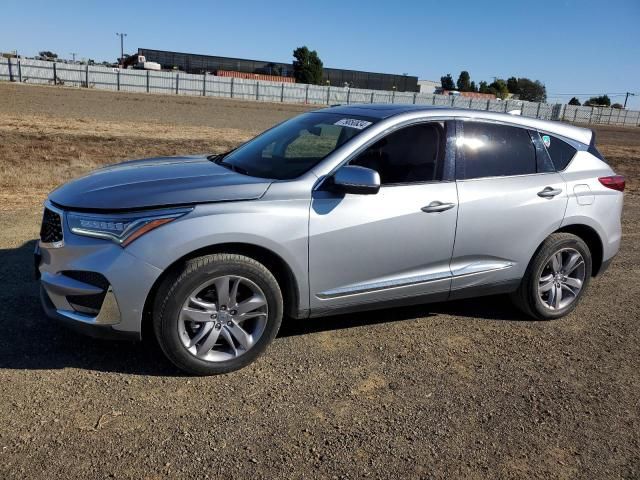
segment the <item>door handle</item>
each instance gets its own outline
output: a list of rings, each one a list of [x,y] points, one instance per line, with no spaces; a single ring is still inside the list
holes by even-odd
[[[433,201],[428,205],[421,208],[422,211],[428,213],[442,212],[451,209],[456,205],[453,203],[443,203],[439,201]]]
[[[562,192],[562,189],[555,189],[551,187],[547,186],[541,191],[537,193],[538,196],[544,198],[552,198],[558,195]]]

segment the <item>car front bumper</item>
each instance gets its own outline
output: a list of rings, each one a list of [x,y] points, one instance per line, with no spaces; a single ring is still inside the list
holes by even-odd
[[[74,328],[95,337],[140,339],[142,319],[146,300],[155,282],[161,274],[161,270],[129,253],[123,248],[110,241],[79,236],[71,233],[64,220],[64,212],[58,211],[63,217],[64,241],[54,244],[38,242],[34,256],[37,277],[41,280],[41,304],[46,315]]]

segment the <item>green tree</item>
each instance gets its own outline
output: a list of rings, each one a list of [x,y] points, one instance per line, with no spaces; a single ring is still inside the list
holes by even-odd
[[[499,98],[503,99],[507,98],[509,93],[506,82],[502,79],[497,79],[488,86],[488,93],[491,93],[495,95]]]
[[[592,97],[583,104],[586,106],[604,106],[608,107],[611,105],[611,101],[607,94],[595,97]]]
[[[478,91],[481,93],[491,93],[489,90],[488,83],[485,81],[480,81],[479,84]]]
[[[294,50],[293,55],[295,59],[293,63],[294,76],[297,82],[311,84],[320,85],[322,82],[323,70],[323,64],[316,51],[310,51],[305,45]]]
[[[457,89],[462,92],[465,92],[470,91],[471,84],[470,81],[470,75],[468,71],[461,71],[461,72],[457,80]]]
[[[574,97],[572,97],[568,103],[570,105],[576,106],[580,106],[581,104],[581,103],[578,98]]]
[[[520,78],[517,80],[519,100],[522,100],[534,102],[546,102],[546,87],[539,80],[533,81],[527,78]]]
[[[520,93],[519,85],[518,81],[519,82],[517,78],[512,76],[512,77],[508,78],[506,84],[507,82],[507,87],[509,92],[513,94],[517,94]]]
[[[39,56],[49,60],[57,59],[58,57],[59,56],[55,53],[50,51],[40,51],[39,54]]]
[[[474,81],[471,81],[470,86],[470,90],[468,90],[472,92],[476,92],[478,91],[478,87],[476,85]]]
[[[447,74],[446,76],[442,76],[441,79],[441,86],[443,90],[455,90],[456,88],[452,77],[451,74]]]

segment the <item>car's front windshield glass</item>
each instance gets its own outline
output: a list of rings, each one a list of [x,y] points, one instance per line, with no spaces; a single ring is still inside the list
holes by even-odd
[[[314,112],[301,115],[280,124],[241,146],[227,155],[216,158],[216,162],[237,172],[251,176],[281,180],[296,178],[311,169],[329,154],[373,124],[377,119],[361,116],[319,112]]]

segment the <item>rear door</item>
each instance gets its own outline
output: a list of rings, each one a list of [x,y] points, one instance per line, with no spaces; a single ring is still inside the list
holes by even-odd
[[[458,122],[456,170],[459,204],[456,238],[451,264],[452,276],[452,298],[474,294],[473,290],[461,291],[468,287],[475,287],[479,290],[507,290],[516,286],[523,275],[533,254],[541,242],[551,233],[560,227],[567,204],[566,184],[560,175],[554,171],[546,153],[536,138],[537,133],[519,127],[482,121],[467,120]]]

